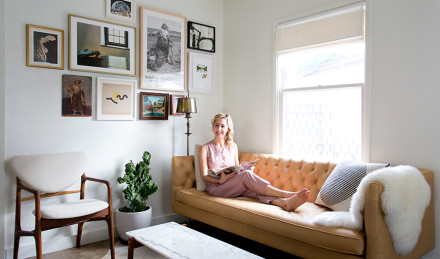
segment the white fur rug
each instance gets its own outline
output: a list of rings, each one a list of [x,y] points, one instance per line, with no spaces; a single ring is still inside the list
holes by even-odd
[[[382,208],[385,214],[385,218],[396,253],[400,255],[405,255],[412,251],[417,243],[420,233],[422,220],[426,209],[430,201],[431,194],[430,187],[418,169],[412,166],[402,165],[403,166],[389,167],[377,170],[367,175],[361,182],[351,202],[350,210],[346,212],[339,211],[322,213],[314,219],[314,223],[331,227],[343,227],[361,230],[363,227],[363,212],[367,187],[372,182],[380,182],[385,187],[381,197]]]

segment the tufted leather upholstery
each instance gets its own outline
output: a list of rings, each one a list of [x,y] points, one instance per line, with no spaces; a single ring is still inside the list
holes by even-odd
[[[312,221],[315,216],[329,210],[313,203],[325,181],[335,167],[334,163],[303,161],[296,161],[286,157],[280,157],[276,155],[239,152],[239,161],[252,161],[259,158],[254,170],[256,174],[269,181],[274,186],[281,189],[292,191],[297,191],[305,187],[312,191],[308,202],[292,213],[286,212],[279,207],[258,203],[251,199],[242,197],[230,199],[209,196],[206,192],[200,192],[195,189],[194,162],[194,156],[172,157],[172,194],[173,208],[175,212],[256,241],[298,256],[309,258],[419,258],[434,248],[435,235],[434,228],[434,191],[431,192],[431,202],[425,213],[422,225],[422,231],[415,249],[405,257],[396,255],[389,235],[380,203],[383,186],[378,183],[371,184],[367,193],[364,216],[365,230],[359,231],[342,228],[332,228],[315,225]],[[432,171],[420,169],[432,190],[434,189],[434,176]]]

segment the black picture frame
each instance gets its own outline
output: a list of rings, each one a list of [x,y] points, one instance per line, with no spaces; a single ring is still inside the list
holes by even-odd
[[[187,24],[188,37],[187,38],[187,48],[214,53],[215,53],[215,27],[202,24],[190,21],[188,21]]]

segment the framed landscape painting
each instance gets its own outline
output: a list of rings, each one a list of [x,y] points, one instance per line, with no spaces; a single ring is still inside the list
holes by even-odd
[[[168,109],[169,95],[160,93],[154,93],[140,92],[140,103],[139,118],[142,120],[168,120]]]
[[[112,78],[97,77],[97,120],[135,120],[135,90],[137,86],[137,80],[131,80]]]
[[[121,21],[135,23],[136,21],[136,7],[135,0],[106,0],[106,17],[112,19],[120,20]]]
[[[140,11],[140,89],[148,89],[170,91],[185,91],[186,65],[186,17],[142,7],[141,6]]]
[[[27,34],[27,41],[26,62],[26,66],[47,68],[56,69],[64,69],[64,31],[62,30],[27,24],[26,28]]]
[[[69,14],[69,69],[74,70],[103,73],[131,76],[136,76],[136,28],[73,15]]]
[[[188,48],[193,49],[210,52],[215,52],[215,27],[210,26],[201,24],[194,22],[188,21]]]

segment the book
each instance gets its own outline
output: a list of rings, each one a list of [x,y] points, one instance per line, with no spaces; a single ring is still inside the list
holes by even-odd
[[[252,167],[257,163],[258,159],[258,157],[256,160],[252,161],[246,161],[242,162],[239,166],[231,166],[222,168],[214,169],[208,171],[208,175],[209,175],[216,178],[220,178],[222,172],[225,172],[223,173],[228,174],[236,172],[244,171],[248,170],[252,170]]]

